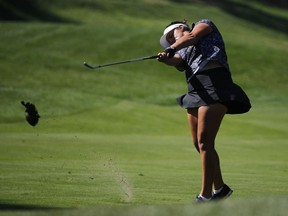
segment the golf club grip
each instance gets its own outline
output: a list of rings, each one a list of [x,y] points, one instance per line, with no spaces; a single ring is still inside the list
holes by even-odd
[[[153,59],[158,58],[158,55],[154,55],[152,56],[148,56],[147,59]]]
[[[118,63],[126,63],[139,61],[151,59],[154,59],[158,57],[158,55],[155,55],[151,56],[142,57],[134,59],[132,59],[118,62],[114,62],[117,64]],[[113,62],[112,64],[114,64]]]

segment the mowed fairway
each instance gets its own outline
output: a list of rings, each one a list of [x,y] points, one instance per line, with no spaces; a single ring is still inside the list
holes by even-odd
[[[60,3],[56,1],[44,6],[64,20],[44,22],[37,19],[32,22],[0,22],[0,100],[0,215],[169,215],[254,215],[258,216],[285,215],[288,202],[288,153],[287,72],[287,32],[268,28],[224,12],[221,7],[187,3],[176,4],[170,1],[149,1],[143,0],[119,2],[115,1],[106,2],[89,0],[81,1],[73,0]],[[176,105],[175,98],[186,91],[184,75],[154,60],[109,67],[98,70],[90,70],[82,65],[84,61],[95,65],[156,54],[162,49],[158,43],[163,28],[173,19],[187,18],[190,22],[205,17],[212,19],[219,27],[225,40],[234,80],[243,87],[250,97],[253,108],[246,115],[226,115],[217,139],[217,149],[220,156],[225,180],[235,191],[227,201],[196,206],[191,203],[201,187],[201,170],[199,157],[193,146],[188,129],[185,111]],[[34,102],[41,116],[39,124],[34,128],[25,121],[24,107],[20,104],[21,100]],[[261,10],[275,18],[287,20],[287,10],[276,8],[268,10],[268,6],[255,3],[250,5],[246,3],[248,7]]]

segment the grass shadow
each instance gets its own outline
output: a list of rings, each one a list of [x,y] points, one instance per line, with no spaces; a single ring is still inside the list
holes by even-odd
[[[3,211],[31,211],[54,210],[60,210],[63,208],[47,207],[37,206],[31,205],[15,204],[4,203],[0,203],[0,212]]]
[[[252,1],[257,2],[263,4],[274,7],[283,8],[288,8],[288,1],[286,0],[249,0]]]
[[[76,23],[76,21],[70,20],[57,15],[50,11],[47,7],[47,5],[36,0],[0,0],[0,21],[40,21],[49,22],[70,23]]]
[[[221,4],[217,4],[217,6],[227,13],[233,15],[237,17],[267,28],[272,29],[276,31],[288,34],[288,20],[283,17],[273,15],[259,9],[249,6],[246,4],[237,2],[233,2],[228,0],[224,0],[220,2],[222,3]]]
[[[245,20],[270,29],[287,34],[288,34],[288,24],[287,26],[288,21],[286,18],[274,15],[244,3],[237,2],[229,0],[216,1],[208,0],[202,1],[208,4],[208,3],[217,7],[224,11],[224,12]],[[287,8],[287,3],[284,3],[284,1],[269,1],[264,4],[270,5],[268,6]],[[169,1],[180,3],[192,3],[192,0],[171,0]],[[262,3],[262,0],[252,0],[254,1],[258,1]],[[195,2],[200,2],[199,0]]]

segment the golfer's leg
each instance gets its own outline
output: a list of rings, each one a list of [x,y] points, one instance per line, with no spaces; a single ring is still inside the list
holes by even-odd
[[[216,151],[215,150],[215,139],[220,126],[222,120],[227,110],[227,108],[221,104],[213,104],[208,106],[203,106],[198,109],[198,128],[197,134],[200,153],[201,160],[202,164],[202,187],[201,194],[207,198],[211,197],[212,193],[212,186],[214,182],[214,179],[217,175],[218,179],[220,170],[219,159]]]
[[[198,140],[197,136],[197,132],[198,116],[198,108],[194,108],[196,109],[188,109],[187,112],[187,116],[190,129],[190,133],[191,133],[194,145],[197,151],[199,152]]]
[[[221,188],[224,184],[223,177],[222,179],[222,174],[220,164],[220,160],[217,152],[215,151],[216,152],[215,169],[213,184],[214,185],[214,189],[218,189],[217,190]]]

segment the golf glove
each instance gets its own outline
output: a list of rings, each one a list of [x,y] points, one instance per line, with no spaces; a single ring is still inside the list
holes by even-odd
[[[170,58],[174,57],[175,53],[176,53],[176,49],[172,47],[169,47],[165,49],[164,52],[166,53],[168,58]]]

